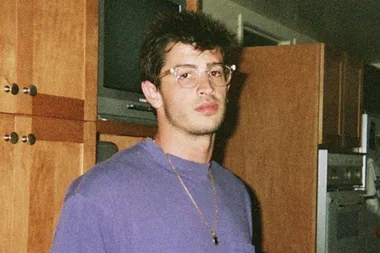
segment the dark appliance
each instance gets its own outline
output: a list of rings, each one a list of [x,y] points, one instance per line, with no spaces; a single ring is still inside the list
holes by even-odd
[[[105,120],[117,120],[143,124],[156,124],[156,120],[154,115],[141,90],[140,74],[138,68],[138,54],[146,28],[160,13],[173,12],[178,12],[185,8],[185,0],[100,0],[99,5],[99,58],[98,89],[98,119]]]

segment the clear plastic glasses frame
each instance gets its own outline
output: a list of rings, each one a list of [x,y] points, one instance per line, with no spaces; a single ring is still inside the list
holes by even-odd
[[[194,87],[199,84],[199,80],[203,72],[206,73],[211,84],[217,86],[226,86],[230,83],[232,76],[233,71],[236,70],[236,66],[234,65],[229,66],[224,64],[219,64],[214,64],[210,65],[207,69],[203,71],[199,71],[196,65],[182,65],[176,66],[162,73],[158,78],[161,78],[170,74],[171,74],[175,77],[177,82],[184,88],[190,88]]]

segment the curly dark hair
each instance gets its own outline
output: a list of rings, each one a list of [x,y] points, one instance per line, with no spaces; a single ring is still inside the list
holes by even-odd
[[[215,20],[208,14],[197,12],[182,11],[177,13],[164,14],[160,15],[156,21],[152,23],[147,32],[140,51],[139,62],[139,67],[142,81],[147,80],[157,85],[161,84],[157,77],[165,63],[165,53],[168,52],[166,48],[169,43],[181,43],[191,45],[196,49],[202,51],[215,49],[219,49],[224,59],[224,63],[229,64],[236,63],[240,50],[235,34],[227,30],[226,26],[220,22]]]

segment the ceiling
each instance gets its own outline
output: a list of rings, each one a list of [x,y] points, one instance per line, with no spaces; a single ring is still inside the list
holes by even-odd
[[[280,23],[290,28],[305,34],[319,41],[332,44],[342,49],[358,55],[363,58],[366,63],[375,63],[380,64],[380,0],[233,0],[233,1]]]

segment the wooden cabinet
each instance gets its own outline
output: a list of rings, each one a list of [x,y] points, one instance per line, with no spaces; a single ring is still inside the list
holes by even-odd
[[[0,18],[0,132],[1,136],[0,145],[0,204],[0,253],[49,253],[51,241],[66,189],[71,181],[93,165],[95,161],[96,131],[97,58],[97,38],[98,0],[77,1],[73,0],[53,2],[44,0],[29,1],[25,0],[5,0],[0,3],[1,13]],[[28,89],[32,83],[37,88],[37,94],[27,94]],[[36,140],[34,144],[29,143],[35,136]],[[17,133],[18,141],[14,138]]]
[[[344,149],[349,149],[360,145],[361,116],[363,111],[362,105],[363,75],[363,63],[361,59],[351,56],[345,52],[337,51],[331,48],[324,46],[323,52],[324,61],[323,70],[324,68],[323,81],[323,132],[319,143],[324,147],[335,150]]]
[[[0,18],[1,25],[0,34],[0,57],[3,61],[0,65],[0,81],[1,85],[0,94],[0,112],[20,113],[80,120],[96,120],[97,66],[97,0],[79,1],[71,0],[52,3],[44,0],[33,1],[23,0],[19,1],[13,0],[6,0],[1,2],[2,14]],[[37,89],[37,96],[31,96],[23,93],[24,88],[28,88],[32,83]],[[14,95],[7,91],[7,86],[11,86],[17,84],[20,91]]]
[[[17,187],[14,183],[14,179],[15,175],[13,167],[14,161],[14,145],[10,145],[1,140],[0,145],[0,154],[1,158],[0,167],[0,233],[0,253],[15,252],[12,238],[16,235],[14,226],[15,208],[14,203],[16,198],[15,196],[14,189]],[[14,117],[9,115],[0,115],[0,129],[1,133],[7,133],[10,135],[13,131],[14,121]]]
[[[224,165],[241,178],[252,190],[254,202],[254,221],[256,247],[266,252],[276,253],[289,252],[296,253],[315,252],[316,238],[317,180],[317,161],[318,149],[325,139],[324,129],[326,125],[337,130],[337,124],[343,120],[347,120],[348,116],[343,117],[342,113],[349,113],[349,109],[340,108],[347,97],[354,96],[355,107],[360,107],[356,98],[358,92],[355,84],[348,84],[345,91],[334,80],[342,79],[340,68],[344,68],[338,57],[326,61],[324,44],[309,44],[286,46],[245,48],[239,69],[242,73],[241,77],[244,81],[241,87],[233,82],[231,88],[232,95],[227,114],[226,122],[217,139],[224,141]],[[331,108],[331,114],[326,115],[327,108]],[[351,91],[351,85],[355,87],[355,91]]]
[[[0,210],[1,222],[0,252],[49,252],[53,233],[55,228],[65,192],[70,182],[94,164],[96,123],[34,116],[22,116],[0,113],[0,130],[4,135],[17,134],[19,138],[11,140],[2,140],[0,144],[0,150],[2,158],[0,165]],[[32,132],[37,142],[31,142],[27,138]]]

